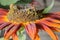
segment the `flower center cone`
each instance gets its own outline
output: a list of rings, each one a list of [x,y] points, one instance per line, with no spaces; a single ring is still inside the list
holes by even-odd
[[[29,8],[25,9],[27,8],[23,9],[19,9],[15,6],[14,5],[10,5],[10,9],[7,15],[8,20],[14,23],[18,23],[25,22],[36,21],[34,20],[38,19],[38,16],[34,8],[32,7],[33,8]]]

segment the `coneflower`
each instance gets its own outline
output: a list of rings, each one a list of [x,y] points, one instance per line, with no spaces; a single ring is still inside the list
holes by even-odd
[[[19,40],[17,35],[17,31],[22,27],[24,27],[26,31],[32,40],[40,40],[40,38],[38,34],[39,30],[43,30],[47,32],[51,37],[53,40],[58,40],[58,36],[54,33],[54,31],[59,32],[60,32],[60,12],[55,13],[43,14],[38,15],[38,13],[37,13],[35,8],[33,7],[25,9],[18,9],[15,5],[11,4],[10,6],[10,10],[9,11],[4,9],[1,9],[0,7],[0,30],[4,29],[5,27],[6,29],[4,35],[4,40],[9,40],[9,39],[12,35],[12,39],[15,40]]]

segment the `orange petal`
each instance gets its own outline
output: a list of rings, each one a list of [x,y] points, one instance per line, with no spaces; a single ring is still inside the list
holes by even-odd
[[[43,24],[42,23],[43,30],[44,30],[50,35],[53,40],[58,40],[58,38],[57,37],[49,27]]]
[[[4,38],[4,40],[10,40],[8,38]]]
[[[6,35],[9,31],[14,25],[15,24],[10,24],[6,29],[4,35],[5,37]]]
[[[4,22],[4,21],[0,21],[0,25],[6,22]]]
[[[60,12],[54,12],[56,13],[51,13],[55,15],[60,15]]]
[[[48,15],[52,18],[59,19],[60,21],[60,16],[58,15]]]
[[[11,24],[12,23],[6,22],[0,25],[0,30]]]
[[[38,35],[38,31],[35,24],[34,23],[30,23],[25,25],[27,26],[25,28],[27,32],[32,40],[40,40],[39,36]]]
[[[5,21],[3,16],[1,14],[0,19],[0,21]]]
[[[43,21],[39,23],[42,23],[50,27],[53,27],[60,28],[60,24],[55,23],[46,21]]]
[[[58,28],[50,27],[51,30],[58,32],[60,32],[60,29]]]
[[[8,21],[7,16],[6,18],[8,11],[8,10],[0,8],[0,21]]]
[[[60,25],[60,21],[56,19],[48,18],[45,20],[50,21],[55,23],[59,23]]]
[[[20,25],[14,25],[14,27],[9,30],[9,33],[8,31],[4,37],[6,39],[8,39],[12,34],[18,32],[16,31],[20,29],[19,28],[22,26]]]
[[[39,34],[38,36],[37,34],[34,40],[40,40]]]
[[[13,40],[19,40],[17,34],[15,33],[13,34],[12,35]]]
[[[8,10],[1,8],[0,9],[0,15],[6,15],[8,11]]]

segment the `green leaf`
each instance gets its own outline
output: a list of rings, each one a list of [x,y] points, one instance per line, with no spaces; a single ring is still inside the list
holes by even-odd
[[[19,31],[17,33],[19,37],[19,40],[26,40],[26,34],[24,34],[25,30],[24,27],[21,27]]]
[[[16,3],[17,4],[27,4],[33,1],[31,0],[21,0]]]
[[[0,38],[0,40],[4,40],[4,38]]]
[[[26,40],[26,34],[20,34],[19,36],[19,40]]]
[[[16,3],[18,0],[0,0],[1,5],[5,6],[8,5]]]
[[[23,4],[28,3],[29,3],[33,0],[20,0],[20,3],[25,3]]]
[[[45,14],[47,13],[53,8],[54,4],[54,0],[52,0],[52,1],[51,5],[44,9],[42,13]]]

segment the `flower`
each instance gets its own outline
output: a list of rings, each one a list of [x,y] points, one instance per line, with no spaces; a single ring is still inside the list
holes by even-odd
[[[53,32],[57,31],[55,32],[60,32],[60,12],[53,13],[45,14],[40,14],[40,16],[38,15],[33,6],[31,11],[29,8],[26,10],[24,8],[25,12],[22,10],[22,11],[17,9],[17,7],[13,5],[12,6],[11,4],[10,9],[9,11],[4,9],[1,9],[0,7],[0,30],[4,29],[5,27],[6,29],[4,35],[4,40],[9,40],[9,39],[12,35],[12,39],[14,40],[18,40],[17,32],[23,25],[25,29],[28,34],[32,40],[40,40],[40,38],[38,34],[39,30],[43,30],[47,32],[51,37],[53,40],[58,40],[58,36]],[[30,10],[30,11],[29,12],[29,10]]]

